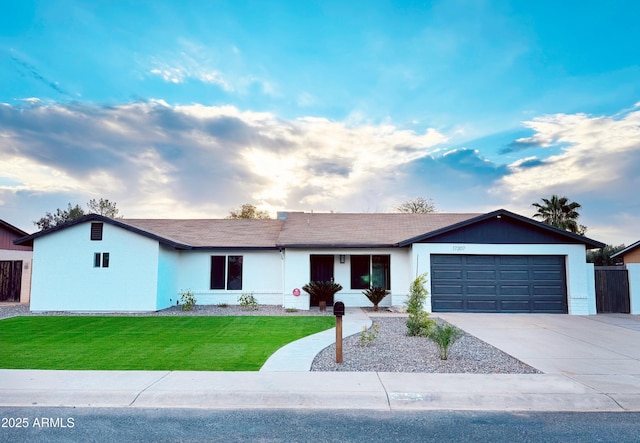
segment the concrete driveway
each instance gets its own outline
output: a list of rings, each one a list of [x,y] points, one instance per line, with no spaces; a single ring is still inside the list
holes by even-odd
[[[575,316],[552,314],[483,314],[439,313],[433,315],[444,319],[473,335],[547,374],[564,375],[598,391],[610,394],[624,402],[631,401],[635,403],[640,400],[640,316],[621,314],[601,314],[594,316]]]

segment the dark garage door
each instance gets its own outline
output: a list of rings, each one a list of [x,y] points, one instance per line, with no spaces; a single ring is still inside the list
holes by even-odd
[[[563,256],[515,256],[479,255],[431,255],[431,278],[432,308],[433,312],[495,312],[518,313],[524,312],[551,313],[567,313],[565,261]]]

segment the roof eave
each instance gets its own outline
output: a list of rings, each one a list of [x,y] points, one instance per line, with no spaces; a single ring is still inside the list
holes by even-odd
[[[92,221],[98,221],[116,226],[126,230],[146,237],[155,240],[164,245],[178,249],[193,249],[190,245],[179,243],[174,241],[143,230],[111,218],[96,214],[89,214],[73,220],[33,234],[15,240],[13,244],[20,245],[33,246],[33,240],[73,226]]]
[[[465,220],[461,222],[418,236],[400,242],[398,246],[407,246],[416,242],[426,240],[448,232],[462,228],[483,221],[496,217],[506,216],[536,227],[540,229],[546,230],[572,239],[587,246],[592,246],[587,249],[593,249],[602,248],[606,246],[605,244],[589,238],[576,234],[571,233],[557,228],[508,211],[504,209],[500,209],[495,211]]]

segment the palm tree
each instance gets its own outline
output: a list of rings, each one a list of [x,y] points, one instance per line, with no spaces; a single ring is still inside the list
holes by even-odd
[[[569,231],[573,233],[579,233],[583,234],[586,229],[583,225],[578,225],[577,220],[580,215],[577,211],[582,206],[575,202],[569,202],[568,197],[560,197],[554,195],[549,199],[542,198],[544,205],[537,203],[531,204],[537,208],[537,213],[532,216],[535,218],[540,218],[542,222],[553,226],[560,229]]]

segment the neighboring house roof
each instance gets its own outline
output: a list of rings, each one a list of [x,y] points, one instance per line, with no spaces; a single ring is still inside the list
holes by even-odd
[[[444,238],[449,234],[503,217],[524,227],[545,233],[556,242],[581,243],[590,248],[602,248],[604,244],[591,239],[564,231],[502,209],[486,214],[463,214],[441,213],[418,214],[340,213],[308,213],[298,212],[282,213],[277,220],[219,219],[112,219],[94,214],[87,215],[67,223],[15,240],[15,244],[32,245],[34,239],[87,221],[102,221],[156,240],[163,244],[180,249],[199,249],[234,248],[251,249],[352,247],[404,247],[416,242],[437,241],[437,237]]]
[[[11,232],[15,234],[16,236],[21,237],[29,235],[28,233],[0,219],[0,227],[2,227]]]
[[[640,241],[637,241],[631,245],[611,255],[611,258],[621,257],[634,250],[638,248],[640,248]]]

